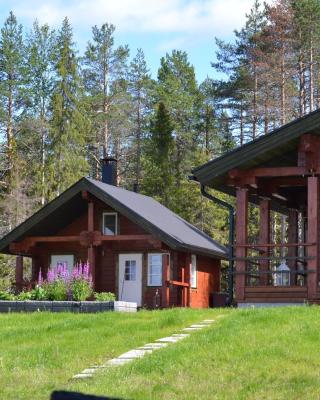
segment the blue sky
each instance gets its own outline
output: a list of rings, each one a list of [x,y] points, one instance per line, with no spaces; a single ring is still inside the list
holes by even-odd
[[[0,0],[0,17],[3,22],[11,9],[26,29],[30,28],[35,17],[42,23],[47,23],[53,27],[59,27],[63,18],[67,15],[72,24],[76,41],[79,49],[83,50],[91,36],[91,27],[106,22],[113,23],[116,27],[115,39],[117,44],[128,44],[131,51],[131,57],[135,55],[136,49],[140,47],[144,50],[147,62],[153,77],[155,77],[159,64],[160,57],[174,49],[179,49],[187,51],[190,61],[195,67],[198,81],[202,81],[207,75],[212,77],[214,73],[209,63],[214,60],[215,49],[214,36],[230,41],[233,37],[233,30],[241,28],[245,21],[245,15],[250,10],[253,0],[63,0]]]

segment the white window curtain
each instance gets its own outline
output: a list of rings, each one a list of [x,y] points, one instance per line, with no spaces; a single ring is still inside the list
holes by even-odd
[[[192,255],[191,257],[191,261],[190,270],[191,268],[190,275],[190,283],[192,288],[196,288],[197,286],[197,257],[196,255]]]
[[[162,254],[149,254],[148,257],[148,286],[161,286],[162,284]]]

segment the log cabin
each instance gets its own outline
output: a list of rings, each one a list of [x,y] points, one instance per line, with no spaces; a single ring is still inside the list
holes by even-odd
[[[220,284],[220,261],[226,258],[226,249],[201,231],[150,197],[131,191],[116,186],[115,171],[115,159],[104,159],[102,165],[102,181],[86,178],[80,180],[0,240],[0,253],[16,255],[16,290],[20,291],[24,287],[23,261],[26,256],[32,259],[32,284],[37,281],[40,269],[45,278],[48,267],[63,263],[70,267],[79,262],[89,262],[95,291],[102,292],[107,291],[115,293],[118,300],[137,302],[137,306],[150,308],[176,306],[186,306],[195,308],[208,307],[213,292],[218,292]]]
[[[201,184],[203,193],[208,187],[235,197],[235,233],[236,239],[233,248],[232,261],[236,262],[233,273],[235,285],[235,300],[238,306],[299,304],[310,303],[320,303],[320,166],[320,110],[317,110],[225,154],[193,170],[193,179]],[[259,215],[259,233],[253,237],[248,233],[248,210],[249,204],[257,206]],[[283,230],[282,235],[276,235],[271,230],[272,226],[271,221],[275,212],[281,215]]]

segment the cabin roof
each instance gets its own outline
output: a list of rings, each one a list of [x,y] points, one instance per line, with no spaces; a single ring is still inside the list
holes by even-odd
[[[197,228],[152,198],[141,194],[130,191],[89,178],[82,178],[76,183],[29,218],[10,232],[0,240],[0,252],[9,253],[9,244],[31,235],[54,235],[64,225],[68,224],[80,213],[86,211],[87,203],[81,198],[81,191],[86,190],[93,195],[122,214],[172,248],[183,251],[188,251],[217,258],[226,258],[226,248],[212,239]]]
[[[297,165],[297,149],[300,137],[306,133],[310,133],[320,135],[320,109],[317,110],[280,127],[269,133],[230,151],[221,156],[206,163],[192,170],[194,178],[202,184],[216,189],[232,195],[235,195],[235,189],[226,185],[225,182],[227,177],[228,171],[235,168],[244,169],[248,169],[260,166],[269,167],[293,166]]]

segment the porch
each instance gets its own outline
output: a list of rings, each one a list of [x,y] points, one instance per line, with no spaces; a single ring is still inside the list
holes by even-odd
[[[319,218],[320,214],[319,189],[319,162],[316,154],[319,148],[319,138],[311,135],[302,135],[296,156],[298,166],[289,165],[285,167],[257,167],[246,170],[230,170],[228,184],[235,188],[236,200],[236,243],[234,247],[235,275],[235,293],[238,304],[245,303],[316,303],[320,300],[319,279],[319,235],[320,229]],[[248,231],[248,211],[250,202],[258,206],[258,234],[250,235]],[[281,223],[278,235],[271,231],[272,226],[271,221],[276,212]]]

